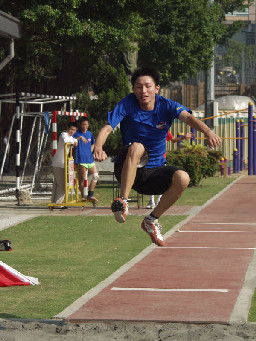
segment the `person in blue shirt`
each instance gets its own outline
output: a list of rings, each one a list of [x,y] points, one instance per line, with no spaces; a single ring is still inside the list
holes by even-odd
[[[96,185],[99,178],[98,172],[96,167],[92,153],[95,141],[92,133],[88,129],[89,125],[89,121],[87,117],[82,117],[79,121],[79,128],[73,136],[75,138],[79,138],[81,135],[85,140],[78,140],[78,145],[76,149],[76,153],[75,164],[77,165],[79,182],[79,189],[81,193],[81,200],[85,201],[88,199],[95,201],[99,201],[94,197],[94,190]],[[88,194],[86,199],[84,193],[84,182],[87,169],[89,174],[92,174],[92,180],[88,187]],[[86,141],[86,143],[82,142]]]
[[[174,119],[177,118],[205,135],[208,145],[212,149],[221,144],[221,139],[205,124],[193,116],[191,111],[179,103],[158,95],[160,88],[160,77],[158,72],[149,68],[141,68],[134,71],[131,80],[133,88],[133,92],[120,101],[113,110],[108,113],[108,123],[101,128],[96,139],[94,151],[94,160],[99,161],[105,160],[107,156],[102,148],[108,136],[119,123],[124,145],[116,157],[115,164],[115,175],[121,186],[120,197],[114,200],[111,207],[117,221],[121,223],[125,222],[128,211],[128,205],[127,200],[132,188],[142,194],[149,194],[162,195],[161,199],[158,204],[149,215],[143,219],[141,227],[151,238],[152,242],[160,246],[165,246],[161,230],[162,228],[158,220],[165,211],[177,201],[189,184],[189,175],[184,171],[176,167],[166,165],[164,154],[166,150],[166,137]]]

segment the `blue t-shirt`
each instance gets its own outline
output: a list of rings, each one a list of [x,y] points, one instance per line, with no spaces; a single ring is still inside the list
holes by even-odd
[[[83,133],[79,130],[77,130],[75,134],[74,133],[73,138],[78,138],[79,136],[83,136],[87,141],[86,145],[80,138],[78,141],[78,145],[76,149],[76,157],[75,162],[76,164],[85,163],[93,163],[94,161],[93,156],[91,150],[91,146],[94,145],[95,141],[92,133],[89,131],[88,130],[84,133]]]
[[[162,165],[167,162],[163,155],[166,151],[166,136],[171,126],[174,119],[179,117],[180,113],[185,110],[192,113],[190,110],[178,103],[159,95],[155,95],[155,108],[151,111],[142,110],[134,94],[132,93],[127,96],[118,103],[114,109],[108,113],[108,122],[113,129],[120,123],[120,127],[124,146],[134,142],[138,142],[143,144],[149,153],[149,161],[145,167],[148,168],[154,168]]]

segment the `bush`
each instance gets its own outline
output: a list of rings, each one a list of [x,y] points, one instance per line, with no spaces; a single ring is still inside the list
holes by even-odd
[[[201,145],[189,144],[191,143],[185,140],[182,144],[180,149],[173,151],[167,151],[167,164],[178,167],[185,171],[189,174],[190,178],[190,182],[189,186],[198,186],[202,178],[206,177],[215,176],[217,169],[217,163],[221,156],[221,152],[214,151],[208,150],[205,146]]]

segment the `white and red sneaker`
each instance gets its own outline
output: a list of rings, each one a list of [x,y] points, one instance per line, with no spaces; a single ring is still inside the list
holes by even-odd
[[[162,227],[158,222],[158,219],[151,218],[146,216],[142,222],[141,227],[146,233],[148,233],[151,238],[152,242],[159,246],[163,246],[165,245],[161,231]]]
[[[126,221],[126,217],[128,214],[128,204],[126,200],[121,198],[117,198],[112,202],[111,209],[114,214],[116,221],[120,223],[124,223]]]

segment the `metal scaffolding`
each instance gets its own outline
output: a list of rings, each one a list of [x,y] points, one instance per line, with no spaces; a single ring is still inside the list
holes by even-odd
[[[43,152],[47,142],[48,136],[45,132],[45,129],[41,130],[42,124],[42,120],[45,116],[45,106],[51,104],[61,104],[61,108],[54,105],[55,110],[62,110],[62,112],[68,103],[70,108],[72,108],[72,102],[76,100],[76,96],[60,96],[37,94],[21,92],[22,93],[9,93],[0,95],[0,117],[3,103],[14,103],[16,110],[12,117],[10,131],[2,162],[0,173],[0,179],[2,176],[4,165],[10,143],[10,141],[14,128],[14,122],[16,119],[16,193],[20,190],[22,184],[27,163],[32,141],[35,126],[38,121],[37,151],[36,161],[30,192],[32,194],[36,176],[40,169],[43,155]],[[21,138],[23,122],[23,117],[33,117],[33,122],[30,134],[27,134],[29,141],[21,177],[20,176],[20,165],[21,143]],[[49,111],[49,125],[50,125],[53,112]],[[37,110],[34,111],[29,110],[32,106]]]

